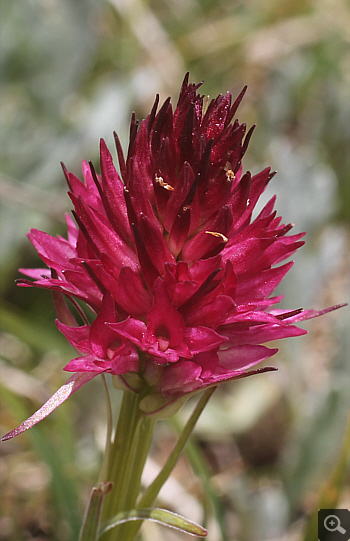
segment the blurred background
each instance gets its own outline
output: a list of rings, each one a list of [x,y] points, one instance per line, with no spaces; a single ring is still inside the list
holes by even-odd
[[[112,130],[116,130],[126,148],[131,110],[140,118],[146,117],[157,91],[163,100],[170,94],[175,104],[184,74],[189,69],[191,81],[206,80],[201,91],[214,97],[229,90],[235,95],[248,83],[248,92],[238,112],[239,121],[258,125],[243,165],[255,173],[270,164],[277,172],[266,198],[277,192],[277,209],[286,222],[295,222],[295,232],[307,230],[306,244],[295,257],[296,263],[281,287],[284,308],[319,308],[349,301],[350,115],[350,5],[344,0],[1,0],[1,57],[2,61],[0,213],[1,249],[0,428],[2,435],[20,423],[42,404],[66,379],[61,367],[73,356],[73,351],[57,330],[50,292],[15,287],[19,267],[37,267],[39,260],[25,235],[33,227],[65,236],[64,212],[71,209],[59,161],[80,176],[81,158],[97,162],[99,137],[104,137],[112,149]],[[217,391],[201,419],[191,444],[162,492],[159,504],[209,527],[209,541],[314,541],[317,537],[317,508],[349,507],[349,440],[346,436],[349,379],[349,309],[343,309],[303,325],[311,332],[306,337],[284,340],[273,362],[280,371],[224,385]],[[41,424],[20,437],[0,445],[0,540],[73,541],[77,538],[85,503],[98,471],[105,438],[105,403],[101,382],[93,380]],[[172,423],[158,423],[152,455],[145,472],[145,482],[150,482],[167,455],[193,404],[191,400]],[[143,528],[143,541],[174,541],[188,538],[148,522]],[[120,398],[114,391],[113,399],[116,415]]]

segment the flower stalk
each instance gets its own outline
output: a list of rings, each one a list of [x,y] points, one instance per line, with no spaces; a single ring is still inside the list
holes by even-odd
[[[136,506],[141,509],[149,507],[153,505],[162,487],[170,476],[190,437],[200,416],[216,388],[214,387],[205,391],[196,405],[191,415],[183,429],[174,448],[168,458],[165,464],[149,487],[145,491],[138,501]],[[141,525],[141,521],[130,524],[128,535],[125,539],[125,541],[132,541],[134,540]]]
[[[106,520],[122,511],[128,511],[135,508],[141,485],[141,475],[150,449],[155,424],[155,420],[145,416],[139,407],[140,398],[138,394],[124,391],[123,398],[116,431],[110,454],[109,466],[107,474],[108,481],[113,483],[113,487],[103,505],[102,519]],[[126,523],[107,532],[104,537],[104,541],[116,541],[120,539],[124,539],[130,524]]]
[[[107,420],[106,443],[105,452],[103,457],[98,480],[100,483],[106,481],[108,478],[108,470],[110,462],[111,446],[112,440],[113,422],[113,418],[112,407],[109,393],[105,375],[102,375],[102,381],[105,392],[106,400],[106,414]]]
[[[153,505],[162,487],[169,477],[186,445],[203,410],[215,390],[215,386],[204,392],[195,407],[183,430],[180,435],[178,440],[161,471],[139,499],[142,474],[150,448],[155,423],[155,419],[145,416],[139,408],[140,397],[136,394],[125,391],[120,412],[118,424],[110,455],[110,462],[107,477],[113,486],[104,502],[102,520],[106,521],[119,513],[131,511],[137,515],[137,510],[148,508]],[[143,520],[135,520],[126,522],[108,530],[102,537],[103,541],[134,541]],[[82,537],[81,541],[86,541]]]

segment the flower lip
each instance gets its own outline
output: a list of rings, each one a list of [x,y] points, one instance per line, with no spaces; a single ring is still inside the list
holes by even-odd
[[[157,340],[160,351],[165,352],[168,348],[170,344],[170,341],[171,337],[168,328],[163,325],[159,325],[155,330],[155,336]]]

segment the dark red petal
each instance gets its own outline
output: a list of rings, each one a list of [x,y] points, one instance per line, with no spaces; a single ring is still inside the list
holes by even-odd
[[[185,320],[187,325],[192,326],[205,326],[217,328],[217,327],[225,322],[228,316],[235,308],[235,303],[231,297],[223,295],[219,295],[213,297],[209,302],[205,298],[200,300],[189,308],[186,312]]]
[[[242,90],[236,99],[231,108],[228,115],[227,116],[226,123],[231,122],[243,98],[245,94],[247,89],[247,85],[245,86],[244,86]]]
[[[185,204],[186,199],[190,192],[192,186],[195,180],[195,175],[191,166],[189,163],[185,162],[180,173],[179,179],[178,183],[172,192],[169,198],[166,209],[166,215],[164,221],[164,226],[167,231],[170,232],[172,228],[177,215],[181,209]]]
[[[132,237],[128,220],[126,204],[124,198],[124,186],[114,166],[112,157],[103,139],[100,140],[100,156],[101,176],[103,192],[103,203],[105,207],[107,215],[116,232],[126,241],[130,241]]]
[[[96,374],[104,372],[109,368],[109,362],[103,362],[100,366],[96,360],[96,355],[85,355],[87,356],[75,358],[70,361],[64,366],[63,370],[70,372],[85,373],[94,373]]]
[[[163,339],[169,342],[169,347],[173,348],[177,346],[183,341],[185,330],[185,324],[183,318],[173,305],[165,289],[163,280],[159,277],[155,282],[153,291],[154,301],[153,306],[148,316],[147,323],[147,329],[146,336],[148,341],[152,342]]]
[[[159,275],[157,268],[153,264],[151,258],[144,243],[140,233],[136,225],[132,223],[136,248],[144,279],[146,284],[150,290],[152,289],[155,281]]]
[[[217,348],[222,344],[227,341],[227,337],[219,334],[210,328],[202,326],[196,327],[187,327],[185,334],[185,341],[193,355],[196,355],[203,352],[211,351]]]
[[[118,279],[118,290],[116,299],[117,301],[127,313],[134,317],[145,316],[151,307],[151,296],[148,290],[144,286],[140,275],[131,270],[130,267],[122,267]]]
[[[260,344],[275,340],[307,334],[308,332],[293,325],[265,324],[261,325],[250,326],[248,325],[244,326],[240,325],[223,326],[220,330],[221,333],[229,338],[230,343],[237,345],[246,344]]]
[[[130,247],[117,235],[107,219],[101,214],[84,203],[81,198],[76,198],[72,195],[72,199],[75,206],[77,215],[96,251],[96,255],[103,253],[109,254],[119,266],[126,265],[130,266],[134,271],[138,271],[139,267],[136,255]]]
[[[89,338],[90,330],[90,326],[86,325],[78,327],[74,327],[68,326],[64,324],[58,320],[56,320],[56,325],[60,331],[70,343],[73,347],[84,353],[90,352]]]
[[[272,293],[283,278],[293,265],[293,262],[289,262],[282,266],[275,268],[257,272],[248,272],[240,275],[238,280],[236,298],[237,303],[243,302],[248,298],[264,298]]]
[[[166,396],[176,394],[180,391],[184,394],[188,393],[200,387],[202,382],[200,378],[203,369],[197,364],[191,361],[183,360],[169,366],[164,372],[162,377],[160,389],[161,393]]]
[[[231,95],[228,91],[225,96],[219,95],[209,106],[205,115],[204,115],[201,127],[205,134],[208,140],[213,138],[214,140],[217,136],[221,135],[226,125],[226,120],[230,110],[231,104]]]
[[[164,275],[165,271],[165,263],[175,263],[175,259],[171,253],[163,235],[158,228],[148,217],[141,215],[139,221],[139,231],[143,242],[154,267],[158,270],[159,274]]]
[[[107,292],[104,296],[101,311],[91,325],[90,336],[91,351],[96,355],[102,359],[107,357],[107,350],[111,343],[117,340],[115,332],[108,326],[104,323],[116,323],[118,319],[115,307],[115,303],[113,298],[110,293]]]
[[[245,370],[266,359],[277,353],[278,349],[273,349],[260,345],[239,345],[218,351],[219,361],[219,366],[228,370],[233,370],[238,371]]]
[[[75,268],[70,262],[70,259],[76,257],[76,250],[67,240],[60,238],[56,238],[44,232],[32,228],[28,236],[28,237],[37,251],[42,260],[50,267],[55,269],[59,273],[64,268]]]

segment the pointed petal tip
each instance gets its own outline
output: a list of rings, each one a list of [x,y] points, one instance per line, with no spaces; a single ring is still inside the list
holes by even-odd
[[[105,138],[100,138],[99,147],[100,145],[100,151],[105,150],[108,148],[106,143],[104,139]]]
[[[314,317],[317,317],[327,313],[332,312],[341,308],[348,306],[348,303],[340,303],[342,304],[337,304],[332,306],[316,312]]]
[[[6,441],[15,437],[21,434],[45,418],[67,399],[72,394],[76,391],[83,385],[98,374],[94,373],[77,373],[70,377],[65,384],[60,387],[43,406],[21,424],[17,427],[2,437],[1,441]]]
[[[4,442],[14,437],[14,435],[12,435],[12,432],[10,432],[6,434],[1,438],[2,443],[3,442]]]
[[[21,428],[20,426],[15,429],[4,435],[1,439],[2,443],[3,442],[7,441],[19,435],[30,428],[32,427],[30,426],[26,426],[25,428]]]
[[[299,316],[297,315],[294,320],[293,318],[293,323],[295,322],[299,322],[315,318],[334,311],[344,307],[348,306],[348,303],[343,303],[341,304],[337,304],[318,311],[312,310],[306,310],[301,312]]]
[[[63,171],[65,175],[69,172],[68,171],[63,161],[60,161],[60,164]]]

